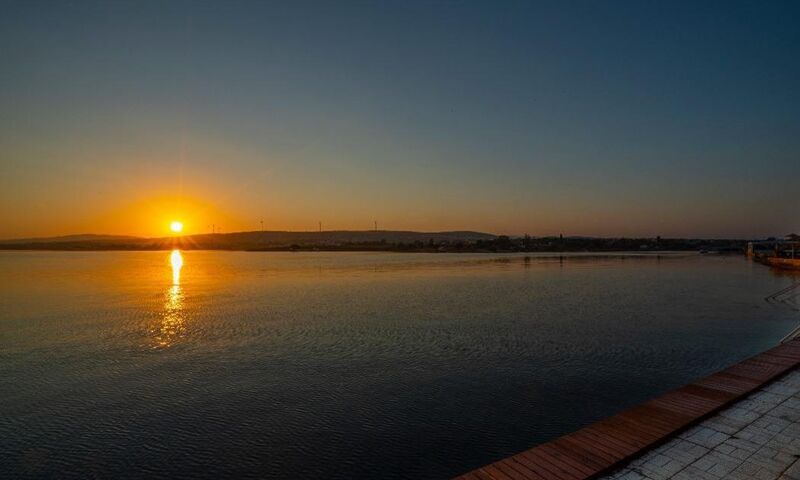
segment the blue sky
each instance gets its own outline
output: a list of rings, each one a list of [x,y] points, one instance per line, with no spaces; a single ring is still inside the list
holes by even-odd
[[[467,229],[531,235],[764,236],[800,230],[796,204],[800,173],[800,6],[797,2],[125,2],[4,2],[0,26],[0,213],[4,217],[0,237],[92,232],[158,234],[166,216],[185,216],[194,232],[219,223],[229,230],[256,229],[262,218],[269,229],[315,229],[320,219],[327,228],[368,228],[376,218],[384,228],[428,230]]]

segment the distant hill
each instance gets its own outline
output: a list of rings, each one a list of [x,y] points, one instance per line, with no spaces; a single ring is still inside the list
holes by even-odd
[[[16,239],[10,239],[0,240],[0,244],[38,243],[52,243],[94,241],[114,241],[142,239],[142,237],[119,235],[91,234],[74,234],[70,235],[49,237],[43,237]]]
[[[436,241],[465,241],[488,240],[497,237],[492,234],[468,231],[431,232],[397,231],[380,230],[374,231],[343,231],[324,231],[320,232],[310,231],[303,232],[281,231],[262,231],[236,232],[224,234],[207,234],[186,236],[186,238],[201,243],[208,241],[225,241],[235,243],[243,242],[248,243],[285,244],[299,243],[314,244],[324,244],[347,243],[369,242],[406,243],[420,241],[427,242],[431,240]]]
[[[8,240],[0,241],[0,249],[98,250],[160,250],[173,248],[192,249],[250,250],[305,248],[314,248],[333,249],[346,246],[352,248],[362,245],[433,243],[475,242],[496,239],[496,235],[481,232],[463,231],[434,232],[392,231],[385,230],[369,231],[343,231],[312,232],[268,231],[235,232],[222,234],[205,234],[174,237],[147,238],[127,236],[99,235],[73,235],[57,237]]]

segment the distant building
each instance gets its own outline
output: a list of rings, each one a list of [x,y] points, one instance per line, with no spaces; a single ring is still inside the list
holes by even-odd
[[[748,242],[746,252],[749,257],[770,257],[795,259],[800,248],[800,237],[796,233],[785,236],[783,240],[772,239],[764,241],[758,241]]]

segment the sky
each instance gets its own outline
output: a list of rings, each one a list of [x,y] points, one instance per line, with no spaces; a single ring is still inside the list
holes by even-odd
[[[300,230],[372,228],[427,231],[474,230],[503,234],[754,238],[800,231],[800,3],[759,1],[467,2],[245,2],[227,1],[53,2],[0,0],[0,238],[96,233],[165,236],[171,219],[183,220],[188,233],[261,229]]]

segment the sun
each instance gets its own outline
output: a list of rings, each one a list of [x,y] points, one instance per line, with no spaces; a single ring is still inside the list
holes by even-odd
[[[179,233],[183,231],[183,226],[182,222],[178,221],[172,221],[170,225],[170,230],[175,233]]]

